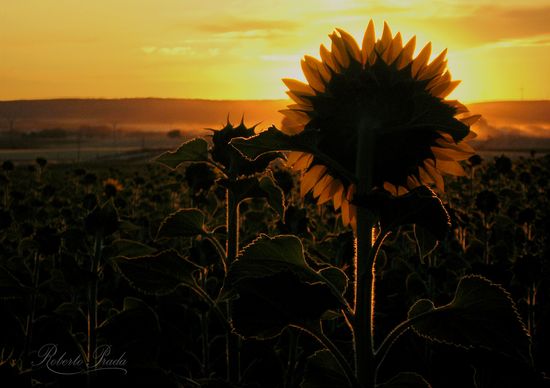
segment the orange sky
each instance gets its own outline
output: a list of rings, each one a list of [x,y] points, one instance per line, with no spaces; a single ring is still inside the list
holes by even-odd
[[[511,99],[550,99],[550,4],[548,0],[501,1],[475,0],[416,1],[292,0],[267,1],[255,0],[97,0],[25,0],[21,1],[3,1],[0,10],[0,100],[66,97],[169,97],[223,99],[273,99],[286,98],[282,77],[301,78],[299,60],[305,54],[317,56],[320,43],[329,44],[328,34],[336,27],[344,28],[360,40],[369,19],[373,18],[380,36],[384,20],[388,21],[394,33],[401,31],[405,40],[417,34],[417,50],[428,41],[433,41],[434,55],[447,46],[449,50],[449,68],[454,78],[464,81],[451,96],[466,102]]]

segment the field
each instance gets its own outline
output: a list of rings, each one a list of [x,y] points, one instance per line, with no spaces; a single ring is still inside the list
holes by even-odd
[[[312,320],[322,320],[322,330],[346,359],[351,356],[352,337],[343,311],[323,282],[302,279],[321,273],[340,296],[351,304],[354,248],[353,234],[330,205],[317,206],[310,194],[300,199],[297,176],[276,161],[237,198],[236,223],[227,222],[227,210],[236,199],[228,196],[229,184],[218,170],[205,163],[139,162],[51,164],[45,159],[14,164],[4,158],[0,176],[0,310],[0,379],[6,387],[134,386],[178,387],[346,387],[345,380],[316,337],[302,328]],[[550,156],[474,159],[464,164],[469,177],[447,179],[442,199],[452,224],[437,243],[410,223],[421,225],[424,221],[402,222],[383,242],[376,265],[375,344],[380,345],[385,336],[404,318],[415,301],[428,298],[437,306],[450,305],[452,329],[428,332],[419,325],[400,334],[377,370],[379,381],[386,381],[400,371],[420,373],[434,387],[548,387],[550,348],[550,213],[549,198]],[[466,275],[481,275],[511,303],[499,311],[497,296],[488,316],[464,313],[451,303],[458,281]],[[283,239],[304,245],[304,269],[251,276],[258,268],[229,266],[238,254],[243,264],[256,248],[264,257]],[[515,337],[512,325],[528,333],[530,345]],[[237,348],[239,366],[226,361]],[[242,279],[242,271],[252,271]]]

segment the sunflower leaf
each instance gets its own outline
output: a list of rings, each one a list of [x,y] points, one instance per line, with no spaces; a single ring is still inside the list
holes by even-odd
[[[420,375],[415,373],[409,372],[402,372],[392,378],[384,383],[376,386],[378,388],[431,388],[431,385]]]
[[[316,352],[307,359],[304,376],[300,388],[322,388],[345,387],[349,386],[348,381],[333,355],[327,350],[321,350]]]
[[[307,325],[311,322],[319,321],[327,310],[341,308],[337,287],[329,285],[327,280],[309,266],[305,260],[302,244],[296,236],[283,235],[272,238],[262,234],[258,239],[246,247],[229,269],[227,280],[228,289],[235,291],[239,296],[233,303],[233,325],[237,333],[243,336],[263,339],[275,337],[287,326],[292,324],[302,326]]]
[[[155,158],[154,161],[163,164],[172,169],[176,169],[181,164],[187,162],[202,162],[208,160],[208,143],[203,138],[195,138],[184,143],[175,151],[168,151]]]
[[[133,258],[117,257],[112,260],[118,270],[128,281],[131,286],[146,294],[159,295],[166,295],[172,293],[178,286],[183,285],[187,286],[191,288],[196,287],[194,273],[201,268],[180,255],[175,250],[171,249],[159,253],[155,255],[144,256]]]
[[[457,287],[454,298],[449,304],[435,308],[431,302],[425,299],[417,302],[409,311],[409,319],[414,319],[412,327],[417,334],[431,341],[446,343],[461,347],[469,348],[480,347],[501,353],[531,363],[530,346],[530,338],[519,316],[514,303],[507,291],[483,277],[475,275],[471,275],[462,278]]]
[[[318,133],[317,131],[304,131],[296,135],[291,136],[286,134],[273,126],[268,129],[254,136],[247,138],[240,137],[232,139],[230,144],[239,151],[242,155],[251,160],[253,160],[266,153],[281,151],[303,151],[312,153],[316,148]]]
[[[378,191],[371,194],[365,198],[357,201],[358,206],[364,206],[379,218],[381,226],[383,231],[390,231],[402,225],[415,224],[423,228],[434,236],[438,240],[443,240],[450,227],[450,219],[446,210],[441,201],[433,191],[425,186],[419,186],[408,193],[399,197],[395,197],[384,191]]]
[[[205,226],[204,228],[205,217],[204,213],[200,210],[196,208],[188,208],[186,209],[181,209],[169,215],[162,221],[157,234],[157,239],[166,237],[170,238],[177,237],[194,237],[205,233]]]

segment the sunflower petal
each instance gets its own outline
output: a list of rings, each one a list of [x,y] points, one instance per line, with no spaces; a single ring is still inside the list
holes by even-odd
[[[472,156],[472,153],[468,152],[461,151],[448,148],[431,147],[432,152],[437,159],[450,161],[465,160]]]
[[[416,45],[416,36],[413,36],[407,43],[401,52],[400,56],[399,56],[397,68],[401,69],[405,67],[410,63],[411,63]]]
[[[441,171],[447,174],[457,176],[466,176],[466,174],[464,170],[460,164],[455,161],[451,161],[439,160],[440,159],[436,160],[436,168]]]
[[[358,62],[361,62],[361,51],[356,41],[353,36],[348,33],[344,30],[339,28],[335,28],[339,33],[342,39],[342,40],[346,47],[351,58],[352,58]]]
[[[481,117],[481,115],[477,114],[479,115],[473,115],[465,118],[461,118],[460,121],[465,124],[465,125],[470,126],[476,123]]]
[[[414,60],[412,64],[412,68],[411,70],[413,78],[417,78],[417,76],[421,68],[423,68],[427,63],[431,54],[432,47],[430,41],[420,52]]]
[[[325,85],[329,82],[332,76],[331,73],[330,69],[322,62],[311,56],[307,55],[304,58],[304,59],[308,65],[312,68],[317,70],[322,81]]]
[[[312,154],[304,153],[303,153],[302,157],[297,160],[292,167],[296,170],[304,170],[308,168],[313,161],[314,158]]]
[[[426,171],[428,173],[435,183],[436,187],[442,192],[444,192],[444,183],[443,178],[439,172],[435,169],[435,163],[432,159],[428,159],[424,161],[424,168]]]
[[[350,219],[349,207],[350,205],[348,200],[344,198],[342,201],[341,209],[341,213],[342,221],[343,225],[345,226],[349,225]]]
[[[339,187],[339,189],[335,194],[333,198],[334,209],[337,210],[340,208],[345,197],[345,189],[342,184]]]
[[[301,157],[305,155],[305,153],[297,151],[292,151],[287,154],[287,158],[286,162],[287,166],[293,166]]]
[[[387,50],[384,52],[383,59],[388,65],[391,65],[398,57],[401,52],[402,48],[402,38],[400,33],[398,32],[395,36]]]
[[[306,84],[295,79],[285,78],[282,79],[283,82],[288,88],[291,92],[300,93],[298,94],[314,96],[315,94],[314,90],[307,84]]]
[[[387,22],[384,22],[384,24],[383,33],[381,38],[376,44],[376,48],[378,52],[380,55],[384,53],[389,47],[392,41],[392,35],[391,30]]]
[[[459,114],[468,112],[469,111],[467,107],[458,101],[456,100],[445,100],[444,103],[456,109],[456,110],[455,114]]]
[[[307,106],[311,106],[311,102],[307,99],[307,96],[305,96],[302,94],[295,92],[290,91],[286,91],[286,94],[294,101],[299,104]]]
[[[432,90],[432,94],[437,97],[442,99],[447,97],[448,95],[452,93],[461,82],[460,80],[456,80],[448,83],[444,89],[440,89],[439,86],[437,87]]]
[[[320,195],[318,199],[318,204],[322,204],[328,201],[333,198],[336,193],[341,189],[342,189],[342,185],[338,180],[334,179],[327,185],[327,186]]]
[[[310,87],[316,91],[322,93],[325,91],[325,86],[319,73],[316,67],[312,67],[304,60],[302,60],[301,63],[302,70],[308,82]]]
[[[315,165],[308,170],[308,171],[304,173],[301,181],[300,194],[303,198],[315,185],[328,169],[322,165]]]
[[[313,190],[313,196],[316,198],[320,196],[321,194],[325,189],[333,180],[332,176],[328,175],[330,174],[325,174],[318,182],[314,187]]]
[[[290,104],[286,106],[288,107],[286,108],[298,111],[306,111],[308,112],[313,111],[313,107],[309,105],[297,104]]]
[[[362,64],[366,64],[373,51],[375,44],[375,40],[376,40],[374,24],[371,18],[369,22],[363,38],[362,45]]]
[[[320,48],[320,52],[321,60],[322,58],[324,64],[330,68],[333,72],[339,72],[341,68],[339,64],[335,61],[332,55],[328,49],[323,45],[321,45]]]
[[[447,49],[444,49],[430,64],[421,69],[419,73],[417,78],[420,80],[430,79],[434,77],[439,74],[443,74],[443,70],[446,66],[447,62],[445,59],[447,53]]]
[[[338,63],[342,68],[346,68],[349,66],[350,60],[349,56],[343,41],[341,37],[339,37],[335,32],[329,35],[332,42],[331,47],[331,51],[333,58],[335,58]]]

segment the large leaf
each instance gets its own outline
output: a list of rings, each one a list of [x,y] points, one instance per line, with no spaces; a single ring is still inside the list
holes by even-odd
[[[186,209],[181,209],[169,215],[162,221],[157,234],[157,238],[169,237],[194,237],[205,233],[204,223],[205,221],[205,215],[201,210],[194,208],[190,208]]]
[[[349,385],[348,381],[332,354],[327,350],[322,350],[316,352],[307,359],[303,380],[300,386],[302,388],[323,388],[348,387]]]
[[[200,267],[180,255],[174,250],[170,249],[159,253],[156,255],[130,258],[119,257],[112,259],[121,274],[127,279],[131,286],[146,294],[161,295],[166,295],[172,293],[178,286],[183,285],[190,287],[196,287],[194,274]]]
[[[530,349],[530,338],[519,316],[514,303],[508,292],[501,287],[480,276],[472,275],[461,278],[457,287],[454,298],[449,304],[434,309],[432,302],[425,300],[421,300],[411,307],[408,318],[415,318],[412,326],[415,332],[426,339],[467,348],[480,347],[499,352],[521,359],[527,362],[531,362]]]
[[[419,186],[408,193],[399,197],[395,197],[384,191],[377,191],[362,199],[359,199],[358,204],[366,207],[379,218],[381,226],[383,231],[390,231],[402,225],[413,224],[419,225],[434,236],[440,241],[444,238],[450,227],[450,219],[446,210],[441,201],[433,191],[425,186]]]
[[[130,257],[135,257],[149,255],[153,254],[156,250],[156,249],[137,241],[125,239],[117,239],[112,242],[109,246],[105,247],[104,254],[111,257],[119,256]]]
[[[268,129],[254,136],[246,138],[242,137],[232,139],[230,144],[246,157],[253,160],[266,153],[281,151],[314,151],[317,141],[318,132],[306,130],[299,134],[292,136],[286,134],[272,126]]]
[[[227,286],[240,296],[233,302],[233,324],[236,331],[246,337],[269,338],[277,335],[289,324],[301,326],[320,320],[326,311],[341,308],[340,294],[344,281],[334,273],[329,273],[327,268],[323,270],[325,275],[329,275],[326,279],[310,267],[305,260],[302,244],[297,237],[288,235],[278,236],[272,238],[263,235],[246,247],[230,268],[227,279]],[[339,284],[333,285],[329,283],[330,279],[337,279]]]
[[[195,138],[184,143],[175,151],[168,151],[162,154],[155,159],[156,162],[163,164],[175,170],[180,164],[187,162],[193,162],[208,161],[208,144],[203,138]]]
[[[432,386],[420,375],[415,373],[409,372],[402,372],[392,378],[386,382],[377,386],[377,388],[429,388]]]

